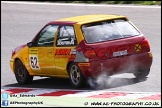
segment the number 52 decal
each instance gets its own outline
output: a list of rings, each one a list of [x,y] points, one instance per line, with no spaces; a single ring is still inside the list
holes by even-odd
[[[36,55],[31,55],[29,56],[30,60],[30,65],[32,69],[40,69],[38,61],[38,56]]]

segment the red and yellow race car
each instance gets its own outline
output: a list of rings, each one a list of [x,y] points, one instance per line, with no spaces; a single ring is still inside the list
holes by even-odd
[[[36,35],[32,40],[32,41],[18,47],[13,50],[12,55],[10,62],[11,68],[15,75],[16,79],[19,84],[25,84],[33,82],[33,76],[43,76],[52,77],[69,78],[72,85],[76,88],[81,87],[85,85],[86,81],[89,77],[95,78],[102,73],[106,73],[107,75],[111,75],[123,72],[130,72],[134,74],[138,78],[144,78],[149,74],[152,63],[152,54],[150,51],[150,46],[148,41],[142,33],[130,22],[126,16],[118,15],[114,15],[97,14],[93,15],[86,15],[67,18],[62,19],[50,22],[45,25]]]

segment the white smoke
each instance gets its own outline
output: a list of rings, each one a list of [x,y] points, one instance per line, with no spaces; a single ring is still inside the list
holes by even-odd
[[[97,77],[95,79],[89,78],[88,81],[89,85],[93,88],[98,89],[111,88],[113,84],[114,81],[115,83],[116,78],[115,77],[111,77],[106,74],[107,73],[103,73],[101,74]]]
[[[136,82],[137,82],[137,81],[133,75],[133,71],[134,73],[136,69],[135,68],[136,64],[138,64],[138,62],[137,62],[132,58],[129,63],[125,64],[124,63],[124,67],[119,68],[117,72],[111,76],[108,75],[108,74],[110,71],[110,74],[112,70],[110,69],[106,71],[109,71],[109,72],[103,72],[94,79],[90,78],[88,79],[88,83],[92,88],[99,89],[105,89],[117,87],[127,85],[132,84]],[[122,73],[124,76],[124,73],[127,73],[127,75],[129,71],[130,73],[128,74],[132,74],[132,78],[122,77],[121,78]],[[120,69],[123,68],[125,69]]]

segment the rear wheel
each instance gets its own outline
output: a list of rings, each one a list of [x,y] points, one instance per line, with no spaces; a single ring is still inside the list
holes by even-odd
[[[29,75],[28,71],[27,70],[20,60],[18,60],[20,59],[16,60],[15,67],[15,75],[16,79],[19,84],[27,84],[32,82],[33,80],[33,76]]]
[[[150,68],[148,69],[140,69],[134,73],[133,73],[136,78],[144,78],[149,74],[150,70]]]
[[[76,63],[71,63],[69,67],[69,71],[68,69],[70,81],[73,87],[78,88],[85,86],[86,82],[85,84],[86,80],[83,76],[81,71],[77,65]]]

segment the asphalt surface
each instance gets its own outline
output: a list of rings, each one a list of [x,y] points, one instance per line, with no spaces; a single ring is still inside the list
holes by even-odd
[[[58,19],[68,17],[80,15],[91,14],[118,14],[127,16],[140,30],[146,37],[150,43],[152,54],[153,52],[153,62],[150,73],[147,78],[139,81],[131,74],[125,74],[117,75],[109,79],[109,85],[105,87],[94,88],[88,86],[82,89],[88,90],[91,89],[107,89],[110,91],[123,91],[146,92],[161,92],[161,6],[154,6],[138,7],[134,6],[114,5],[96,5],[74,4],[71,5],[55,3],[51,5],[45,4],[46,5],[34,4],[24,4],[26,3],[21,4],[16,2],[12,3],[1,2],[1,87],[5,86],[12,87],[44,88],[65,89],[72,89],[69,80],[63,79],[50,78],[46,78],[34,77],[34,83],[29,85],[21,86],[17,84],[15,77],[10,68],[9,61],[11,57],[12,50],[16,47],[20,45],[28,42],[32,40],[32,39],[36,34],[47,22]],[[103,81],[103,82],[108,80],[108,78]]]

